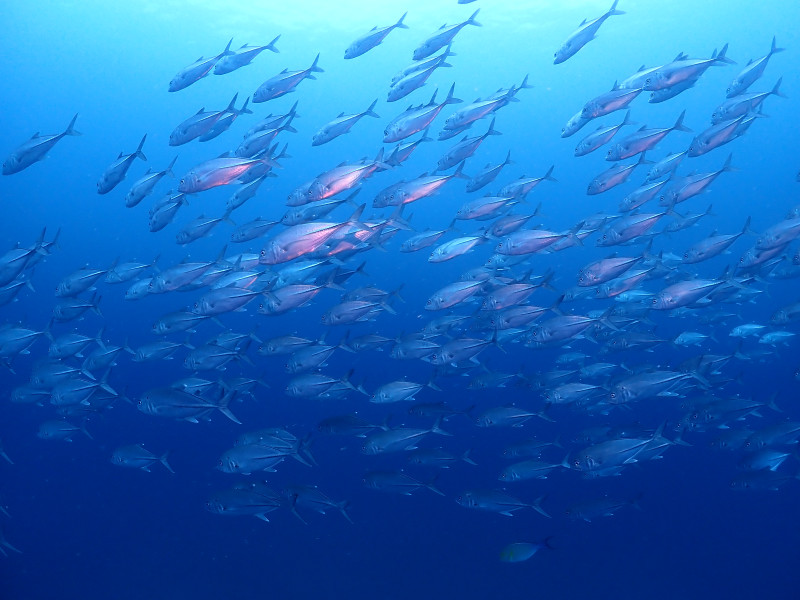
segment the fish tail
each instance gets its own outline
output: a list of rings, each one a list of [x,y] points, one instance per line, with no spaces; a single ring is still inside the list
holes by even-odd
[[[314,60],[312,64],[309,68],[309,72],[324,72],[323,68],[318,67],[318,62],[320,54],[318,53]]]
[[[90,434],[86,428],[86,421],[84,420],[79,427],[81,432],[85,434],[90,440],[94,439],[92,435]]]
[[[142,150],[144,144],[147,136],[147,134],[145,134],[140,142],[140,143],[137,149],[134,153],[135,156],[145,161],[147,161],[148,160]]]
[[[352,524],[354,523],[346,510],[349,508],[349,501],[346,500],[336,504],[336,506],[339,510],[345,519]]]
[[[275,45],[280,38],[281,36],[280,34],[274,38],[265,48],[275,53],[281,53]]]
[[[679,116],[675,124],[672,129],[685,132],[691,132],[693,130],[683,125],[685,114],[685,109]]]
[[[374,109],[378,100],[377,97],[371,104],[367,110],[363,113],[364,115],[369,116],[376,118],[382,118],[378,114],[374,112]]]
[[[77,136],[81,136],[82,133],[74,129],[74,126],[78,116],[77,112],[70,122],[68,126],[63,135]]]
[[[241,425],[241,421],[232,413],[228,407],[230,400],[236,395],[236,391],[232,389],[227,391],[224,396],[220,399],[219,403],[216,407],[220,412],[232,421],[237,424]]]
[[[168,462],[169,451],[166,451],[160,458],[159,456],[159,461],[170,473],[175,474],[174,470],[172,468]]]
[[[546,499],[546,494],[536,499],[530,508],[532,508],[542,515],[548,518],[553,518],[541,507],[541,503]]]
[[[441,416],[436,419],[430,431],[431,433],[435,433],[440,435],[449,436],[454,435],[440,428],[442,418]]]
[[[773,37],[770,51],[768,56],[770,56],[773,54],[784,51],[786,49],[777,47],[776,42],[776,38],[774,35]]]
[[[460,456],[460,460],[461,460],[466,463],[472,465],[477,466],[477,463],[470,457],[471,449],[472,448],[468,449]]]
[[[490,126],[488,130],[485,135],[485,136],[494,135],[502,135],[502,133],[494,129],[495,122],[495,118],[493,118],[490,124]]]
[[[466,24],[482,27],[481,23],[477,22],[475,18],[478,14],[480,11],[480,9],[477,9],[469,18],[465,23]]]
[[[552,177],[552,173],[555,165],[551,165],[551,166],[542,178],[544,180],[546,180],[554,182],[558,182],[557,178]]]
[[[166,175],[170,175],[171,177],[175,177],[173,170],[172,170],[177,160],[178,156],[176,155],[166,169],[165,168],[164,174]]]
[[[626,14],[625,11],[618,10],[617,7],[619,0],[614,0],[613,4],[609,10],[606,14],[609,16],[616,15],[621,15]]]
[[[407,15],[409,13],[405,12],[400,18],[394,26],[396,28],[409,29],[409,27],[403,23],[404,19]]]
[[[237,114],[241,115],[242,114],[253,114],[253,111],[247,108],[249,103],[250,97],[246,98],[245,102],[242,108],[238,111],[237,110]]]
[[[235,108],[235,104],[238,98],[238,92],[237,92],[232,99],[229,104],[227,108],[222,112],[227,112],[235,114],[236,112]]]
[[[779,96],[779,97],[783,98],[787,98],[787,96],[781,92],[780,91],[780,86],[782,82],[782,77],[778,79],[778,80],[771,91],[770,94]]]
[[[443,103],[444,104],[451,104],[460,103],[464,101],[460,99],[453,96],[454,92],[455,83],[453,83],[450,88],[447,96]],[[435,91],[431,101],[434,102],[436,93]]]
[[[736,64],[736,62],[726,57],[726,52],[728,48],[727,42],[720,51],[714,58],[714,64],[718,62],[721,63],[732,64]]]

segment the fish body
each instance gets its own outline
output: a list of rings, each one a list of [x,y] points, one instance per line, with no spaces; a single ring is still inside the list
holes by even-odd
[[[368,32],[351,43],[345,51],[344,56],[345,59],[352,59],[362,55],[379,45],[388,35],[393,30],[397,28],[406,29],[409,27],[402,22],[408,13],[406,11],[397,22],[392,25],[380,28],[374,27]]]

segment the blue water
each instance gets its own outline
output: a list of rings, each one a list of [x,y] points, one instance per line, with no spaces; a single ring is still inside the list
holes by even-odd
[[[259,251],[266,240],[228,244],[233,225],[224,222],[210,236],[181,248],[174,235],[198,214],[220,216],[235,184],[193,195],[172,224],[158,234],[147,231],[149,205],[178,182],[167,177],[138,207],[126,209],[123,196],[148,167],[162,170],[177,153],[176,176],[236,146],[247,129],[269,113],[282,114],[298,101],[297,134],[281,133],[292,156],[232,218],[239,225],[257,217],[280,219],[291,190],[341,162],[376,156],[386,124],[409,105],[427,102],[436,87],[441,102],[452,82],[465,103],[519,83],[527,73],[533,86],[496,114],[496,129],[463,168],[470,175],[512,153],[513,161],[487,189],[468,195],[459,179],[403,210],[416,230],[446,227],[461,204],[524,175],[539,177],[553,164],[558,183],[543,182],[512,212],[529,215],[540,202],[543,228],[563,232],[597,211],[616,215],[617,205],[643,179],[642,168],[625,185],[597,196],[585,195],[587,182],[608,167],[604,148],[584,158],[573,157],[574,145],[598,126],[621,122],[621,111],[599,119],[565,140],[560,129],[585,103],[641,67],[665,64],[681,51],[703,58],[727,42],[734,65],[708,69],[694,88],[662,104],[647,104],[645,92],[631,104],[631,120],[653,127],[668,127],[685,108],[687,126],[700,133],[730,82],[750,59],[765,55],[773,35],[786,51],[776,55],[750,92],[770,90],[779,76],[787,99],[767,98],[764,114],[740,140],[682,164],[679,175],[718,169],[731,151],[736,171],[722,174],[706,193],[677,207],[682,214],[714,210],[690,230],[655,236],[652,251],[677,254],[713,232],[735,233],[749,215],[756,233],[778,223],[797,202],[797,55],[800,6],[786,2],[756,9],[752,3],[624,0],[594,40],[564,64],[553,66],[552,53],[584,18],[594,19],[608,9],[606,0],[556,3],[409,1],[386,7],[358,1],[280,3],[152,2],[110,3],[94,0],[79,3],[19,2],[6,7],[0,48],[5,59],[0,154],[6,157],[35,132],[59,133],[77,111],[80,136],[62,139],[47,159],[0,181],[0,250],[33,245],[43,226],[49,241],[60,227],[58,247],[29,273],[35,292],[23,288],[18,301],[1,307],[0,321],[42,331],[50,320],[58,281],[84,265],[104,269],[115,259],[148,262],[157,254],[162,270],[186,258],[212,261],[227,242],[228,252]],[[3,398],[0,437],[13,465],[0,459],[0,530],[19,553],[0,558],[0,599],[47,598],[407,598],[583,597],[620,598],[797,598],[800,482],[790,481],[778,491],[731,491],[741,453],[715,451],[709,443],[724,430],[684,433],[688,446],[670,447],[662,459],[626,466],[620,476],[586,480],[577,472],[557,468],[548,479],[501,484],[504,446],[531,437],[564,444],[544,452],[554,463],[587,445],[571,441],[585,427],[639,423],[650,430],[667,420],[667,437],[703,390],[689,388],[679,397],[655,397],[601,414],[568,407],[551,408],[552,423],[534,417],[520,428],[479,428],[458,414],[441,425],[453,437],[427,436],[421,445],[460,454],[469,448],[477,467],[460,462],[436,476],[444,498],[422,488],[409,497],[372,491],[360,482],[366,470],[397,469],[429,482],[438,470],[409,464],[404,452],[365,457],[358,437],[325,436],[316,430],[320,419],[354,411],[370,422],[429,428],[432,419],[407,415],[408,404],[376,405],[357,392],[337,401],[287,397],[284,358],[247,353],[254,364],[230,363],[225,371],[199,374],[209,379],[259,376],[271,386],[230,405],[242,426],[217,413],[197,424],[149,416],[122,400],[85,422],[93,440],[77,433],[72,443],[37,439],[38,424],[58,417],[53,407],[10,403],[10,391],[28,381],[34,364],[48,354],[44,338],[0,371]],[[669,340],[685,330],[713,333],[716,339],[693,349],[664,344],[601,357],[600,344],[581,338],[564,347],[533,348],[513,341],[480,353],[480,361],[497,372],[550,372],[558,355],[571,350],[634,368],[647,365],[669,370],[698,353],[729,354],[738,346],[729,329],[744,323],[768,324],[773,311],[798,300],[798,279],[769,281],[766,272],[743,286],[765,291],[747,303],[717,305],[690,313],[650,313],[657,336]],[[421,330],[435,314],[423,310],[431,293],[488,260],[493,242],[442,265],[426,262],[430,251],[399,253],[403,231],[379,250],[362,253],[345,263],[351,269],[366,260],[365,272],[343,284],[347,290],[370,284],[389,291],[405,283],[395,314],[327,331],[327,341],[374,332],[392,338]],[[728,426],[755,430],[782,420],[797,420],[797,338],[774,348],[748,338],[740,349],[752,359],[730,361],[712,387],[719,397],[776,398],[781,414],[766,408]],[[164,314],[192,305],[204,290],[124,300],[127,284],[112,286],[98,281],[102,314],[52,326],[53,336],[76,331],[135,348],[152,341],[151,324]],[[306,526],[284,507],[269,514],[269,524],[248,516],[220,516],[204,510],[208,497],[241,481],[264,481],[277,492],[289,484],[316,485],[335,501],[349,500],[352,525],[335,510],[324,515],[301,509]],[[276,72],[308,68],[318,51],[323,72],[287,96],[256,106],[213,142],[168,147],[169,132],[200,108],[223,109],[236,91],[240,102]],[[299,437],[313,433],[314,468],[288,459],[273,472],[236,477],[213,468],[241,432],[283,426]],[[412,50],[443,23],[461,22],[479,7],[481,28],[468,26],[454,38],[452,68],[437,69],[426,86],[394,104],[384,102],[392,75],[410,63]],[[293,333],[315,339],[325,332],[319,316],[338,302],[341,291],[323,290],[310,305],[280,317],[264,317],[252,302],[245,311],[220,316],[225,328],[268,338]],[[478,370],[436,378],[442,393],[423,388],[417,399],[480,412],[506,403],[541,410],[541,390],[520,385],[474,392],[466,387]],[[546,307],[575,284],[578,268],[613,252],[635,256],[645,247],[596,248],[594,233],[580,247],[534,255],[511,273],[555,271],[554,291],[536,290],[529,303]],[[334,353],[322,372],[340,378],[350,369],[368,391],[398,378],[427,382],[434,368],[424,361],[396,361],[384,352]],[[280,33],[279,54],[264,52],[249,66],[224,76],[210,75],[182,91],[167,93],[168,80],[194,59],[244,44],[265,44]],[[135,401],[143,392],[189,376],[181,349],[173,360],[137,364],[122,354],[108,384]],[[366,215],[389,216],[391,209],[372,210],[371,199],[389,184],[429,172],[457,139],[421,145],[406,164],[366,179],[356,201],[367,203]],[[541,496],[551,520],[525,508],[511,517],[459,507],[456,496],[473,488],[501,488],[529,503]],[[116,447],[139,443],[157,454],[169,449],[174,476],[155,463],[150,473],[117,467],[108,460]],[[94,184],[120,151],[131,153],[146,132],[146,164],[138,160],[116,190],[98,197]],[[309,145],[312,134],[338,114],[362,112],[377,96],[380,119],[363,118],[350,133],[318,148]],[[344,48],[373,26],[394,23],[406,9],[408,30],[393,30],[382,45],[355,60],[343,60]],[[606,495],[640,504],[588,522],[567,519],[567,506]],[[757,240],[746,235],[721,257],[682,269],[692,277],[716,278]],[[500,562],[500,551],[512,542],[538,542],[551,535],[552,547],[517,565]],[[649,156],[655,160],[688,147],[693,134],[673,132]],[[582,299],[561,305],[565,313],[584,314],[615,303]],[[219,326],[204,322],[188,341],[197,346],[219,331]],[[737,315],[713,326],[700,323],[702,315],[719,310]],[[435,135],[456,106],[445,108],[430,130]],[[792,456],[777,471],[792,476],[799,468]],[[465,235],[486,224],[466,221],[457,226]],[[641,287],[656,293],[667,283],[652,279]],[[474,124],[468,135],[485,133],[489,119]],[[473,315],[475,304],[455,307],[455,314]],[[351,208],[342,206],[330,218],[344,220]],[[797,243],[782,252],[791,261]]]

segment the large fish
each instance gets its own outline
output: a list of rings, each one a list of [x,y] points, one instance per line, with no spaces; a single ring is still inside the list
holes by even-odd
[[[375,26],[368,32],[354,41],[344,52],[344,59],[352,59],[362,55],[380,44],[394,28],[408,29],[408,26],[403,23],[404,18],[409,14],[406,11],[397,22],[392,25],[379,28]]]

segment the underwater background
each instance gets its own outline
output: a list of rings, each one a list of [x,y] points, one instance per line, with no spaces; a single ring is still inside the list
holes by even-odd
[[[0,559],[0,599],[66,598],[397,598],[537,596],[623,598],[796,598],[800,582],[798,433],[766,445],[786,455],[773,471],[748,468],[746,447],[721,451],[712,443],[728,431],[754,431],[799,420],[797,337],[775,344],[729,335],[740,324],[797,334],[798,320],[776,326],[773,313],[800,300],[792,239],[762,268],[734,270],[745,252],[798,205],[798,5],[792,2],[754,3],[623,0],[592,41],[562,64],[553,65],[553,54],[582,21],[608,12],[610,2],[416,1],[386,4],[370,2],[84,2],[9,3],[0,43],[5,58],[0,155],[9,156],[35,132],[60,133],[76,112],[79,135],[58,141],[45,160],[0,180],[0,251],[34,247],[42,230],[58,244],[40,251],[22,276],[31,283],[0,309],[3,323],[58,337],[73,332],[134,350],[158,339],[151,327],[161,316],[192,306],[207,288],[125,299],[127,286],[96,281],[99,312],[51,325],[58,283],[83,266],[108,270],[114,261],[158,262],[148,277],[184,261],[208,261],[242,252],[258,253],[284,226],[243,244],[229,241],[234,228],[259,217],[279,222],[293,190],[339,164],[391,153],[396,143],[383,143],[384,127],[409,106],[444,100],[451,86],[463,103],[444,106],[427,135],[435,140],[447,116],[470,102],[526,81],[531,86],[464,134],[482,135],[492,117],[501,136],[489,136],[462,168],[470,176],[512,157],[494,183],[469,194],[459,178],[404,208],[398,235],[322,265],[322,283],[364,263],[362,272],[320,291],[308,305],[276,316],[260,314],[253,303],[166,339],[185,344],[169,360],[137,361],[122,351],[106,378],[119,398],[65,418],[85,428],[66,441],[37,438],[40,424],[63,417],[48,400],[14,401],[13,390],[26,385],[51,343],[43,334],[25,351],[3,357],[0,480],[0,532],[7,545]],[[504,338],[482,321],[480,295],[451,309],[466,319],[447,334],[428,338],[441,345],[463,337],[491,342],[474,360],[453,366],[391,357],[392,345],[449,312],[424,310],[432,293],[488,261],[502,237],[489,239],[449,262],[428,262],[431,249],[402,253],[399,246],[415,231],[447,228],[464,202],[498,191],[519,177],[554,176],[508,206],[515,215],[541,212],[526,225],[574,237],[595,214],[620,215],[619,202],[642,183],[646,165],[615,190],[587,196],[587,184],[608,167],[604,149],[576,158],[574,145],[599,126],[620,124],[625,110],[600,117],[567,139],[561,128],[583,105],[641,68],[667,64],[680,52],[705,59],[728,43],[727,57],[737,62],[709,67],[694,87],[663,103],[647,103],[648,90],[630,104],[631,122],[614,141],[642,127],[670,127],[684,110],[688,132],[675,131],[646,155],[652,162],[684,149],[706,128],[727,87],[749,61],[766,55],[774,35],[780,48],[749,92],[769,92],[781,76],[780,97],[768,98],[745,136],[702,156],[684,159],[677,174],[718,171],[732,152],[732,171],[722,173],[704,193],[674,207],[682,216],[712,211],[686,230],[663,233],[669,214],[637,246],[596,247],[597,232],[563,251],[531,253],[524,262],[492,271],[491,287],[553,273],[547,285],[522,302],[555,310],[596,319],[592,329],[561,344],[538,346],[529,328]],[[176,244],[175,234],[198,215],[221,217],[237,182],[192,195],[164,231],[148,230],[148,208],[196,165],[234,149],[259,119],[289,112],[296,100],[298,117],[276,139],[288,152],[256,194],[207,235],[187,245]],[[606,328],[615,300],[571,296],[581,267],[612,255],[658,257],[669,272],[640,286],[653,294],[681,279],[736,281],[728,300],[671,311],[642,312]],[[335,345],[371,333],[390,339],[380,351],[335,349],[320,372],[364,387],[331,397],[289,397],[285,355],[268,357],[257,349],[269,339],[290,334]],[[147,414],[135,408],[141,395],[192,375],[227,384],[240,377],[261,380],[248,392],[234,393],[229,406],[239,425],[214,409],[194,423]],[[356,415],[374,426],[431,428],[435,420],[450,435],[420,434],[419,448],[441,448],[456,458],[448,469],[412,464],[405,450],[372,457],[362,452],[363,437],[322,433],[317,424],[335,415]],[[266,518],[211,514],[208,499],[241,483],[263,482],[278,494],[292,485],[314,486],[345,507],[350,523],[335,506],[324,515],[286,500]],[[280,426],[309,443],[310,467],[290,458],[269,471],[230,475],[214,467],[241,433]],[[425,86],[396,102],[385,101],[393,75],[413,62],[412,51],[442,25],[466,22],[477,8],[480,27],[466,26],[454,37],[449,67],[435,70]],[[658,460],[629,460],[608,477],[569,467],[569,458],[607,439],[650,438],[662,423],[670,445]],[[366,203],[365,220],[389,219],[394,207],[373,208],[372,199],[390,184],[431,173],[458,138],[422,143],[407,161],[364,178],[354,203]],[[625,405],[605,401],[613,386],[632,373],[680,370],[686,360],[711,355],[729,357],[718,369],[691,369],[681,385]],[[168,93],[170,79],[193,60],[246,44],[266,44],[279,35],[277,54],[266,50],[245,67]],[[201,108],[222,110],[236,93],[251,109],[216,139],[169,147],[170,131]],[[320,319],[347,292],[366,285],[394,291],[403,289],[369,320],[331,327]],[[555,466],[547,478],[498,482],[507,446],[533,438],[544,443],[542,458]],[[189,352],[224,330],[253,335],[224,369],[196,372],[183,366]],[[385,383],[407,379],[424,384],[432,379],[440,390],[422,387],[415,402],[444,403],[456,413],[445,417],[409,414],[410,402],[375,404],[368,395]],[[585,403],[549,406],[544,393],[568,381],[580,381],[580,366],[600,361],[617,366]],[[539,498],[548,518],[527,506],[510,516],[458,505],[466,490],[500,490],[532,505]],[[320,72],[285,96],[253,104],[252,92],[283,69],[306,69],[319,53]],[[725,253],[699,265],[679,262],[685,249],[714,233],[739,233],[750,216],[750,230]],[[144,134],[147,163],[136,160],[116,190],[98,196],[95,183],[120,152],[133,153]],[[376,471],[407,474],[441,492],[385,493],[364,486],[365,473]],[[363,112],[376,97],[378,118],[363,118],[348,134],[312,147],[313,133],[339,115]],[[172,475],[155,460],[149,472],[111,464],[114,450],[135,443],[169,460]],[[760,406],[739,414],[732,410],[706,426],[686,424],[710,399],[747,398]],[[162,170],[177,156],[174,169],[140,205],[127,209],[124,196],[147,169]],[[390,26],[407,10],[404,25],[362,56],[344,60],[344,49],[374,26]],[[519,426],[476,427],[485,411],[510,404],[535,414]],[[652,334],[658,341],[617,351],[606,343],[621,331]],[[611,516],[574,517],[575,504],[619,500]],[[530,560],[508,561],[503,549],[520,542],[543,545]],[[473,233],[492,222],[460,220],[443,240]],[[672,343],[684,330],[710,335],[697,347]],[[484,390],[469,383],[485,372],[509,374]],[[354,209],[341,206],[322,221],[344,224]],[[762,489],[734,489],[747,475]],[[79,369],[83,358],[70,356],[61,363]],[[571,370],[564,380],[547,379],[554,370]],[[654,199],[643,212],[665,211]],[[600,428],[605,438],[581,435]]]

